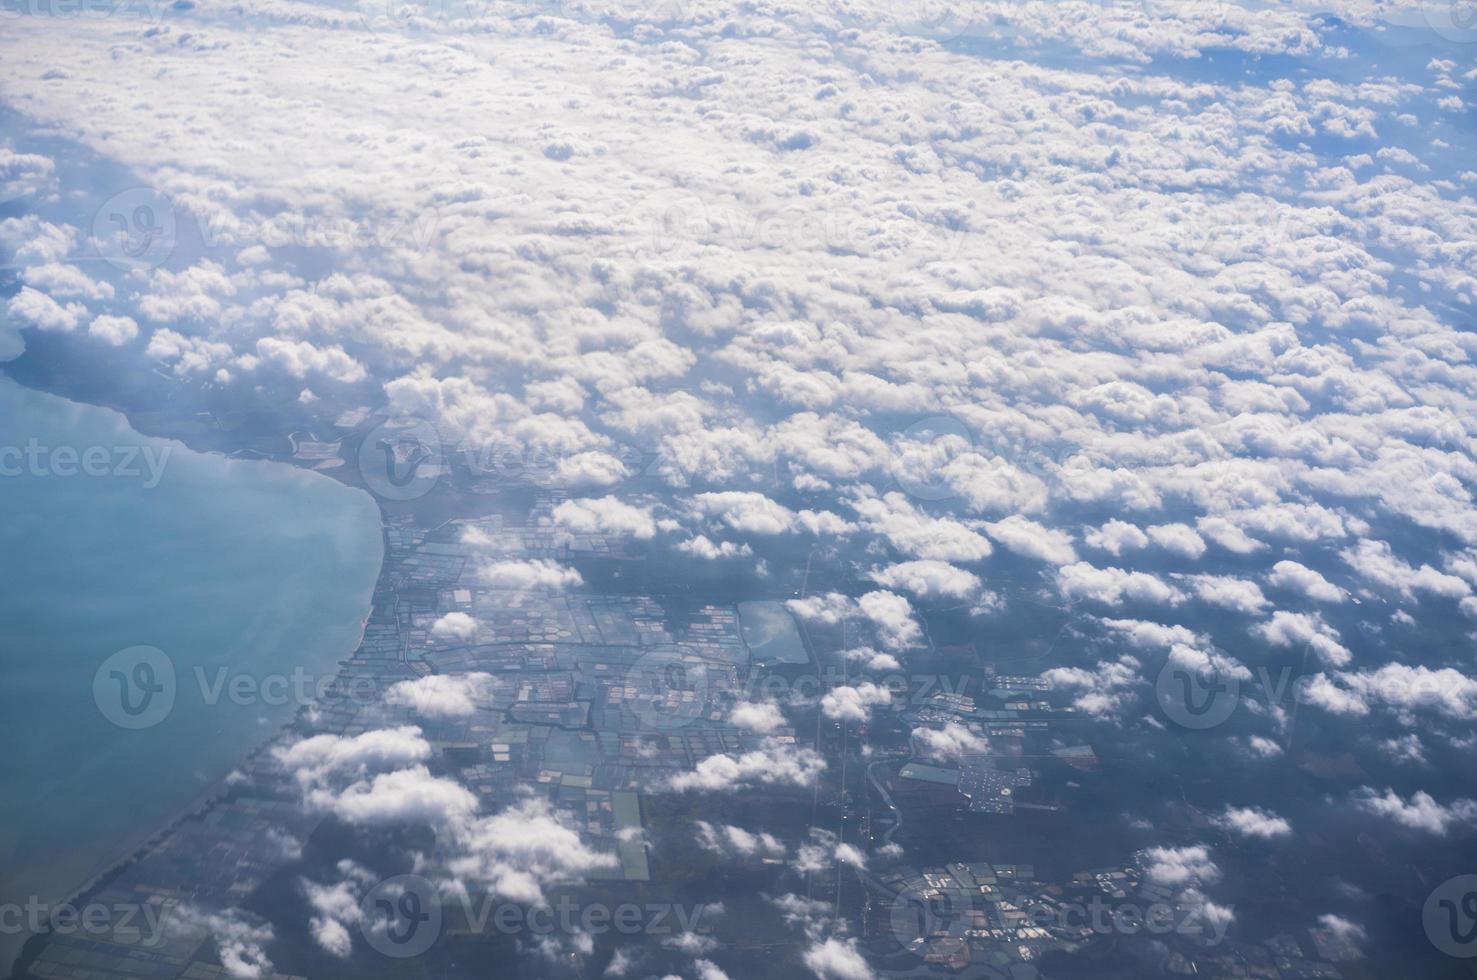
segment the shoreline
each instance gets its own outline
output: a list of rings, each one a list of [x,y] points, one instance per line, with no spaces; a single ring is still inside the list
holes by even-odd
[[[147,853],[173,829],[190,820],[203,816],[232,792],[228,780],[241,763],[256,756],[292,726],[308,705],[298,705],[292,717],[275,726],[261,741],[248,751],[232,755],[229,767],[190,796],[188,800],[168,810],[163,816],[151,819],[114,846],[99,848],[100,858],[87,863],[86,877],[74,884],[53,888],[36,887],[37,893],[46,890],[56,897],[43,900],[54,906],[83,904],[89,896],[103,888],[112,878]],[[362,644],[374,611],[374,600],[384,576],[388,551],[386,514],[378,499],[367,489],[339,479],[335,470],[319,470],[299,464],[290,457],[243,459],[212,449],[197,448],[178,435],[150,432],[138,426],[131,412],[117,403],[81,401],[61,391],[28,383],[9,371],[10,361],[0,361],[0,376],[20,388],[85,408],[99,408],[117,414],[130,430],[145,438],[172,441],[190,453],[221,457],[234,462],[283,465],[293,471],[333,480],[336,485],[365,495],[372,502],[377,519],[380,553],[372,578],[360,603],[361,613],[347,648],[335,651],[332,662],[339,673]],[[0,957],[0,978],[15,978],[17,966],[25,961],[27,948],[41,933],[0,937],[17,941],[13,953],[7,949]],[[35,869],[39,874],[47,867],[43,863]]]

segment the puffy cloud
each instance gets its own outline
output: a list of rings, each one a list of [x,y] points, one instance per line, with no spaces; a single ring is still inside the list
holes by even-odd
[[[787,600],[786,606],[796,616],[802,620],[827,625],[835,625],[859,612],[855,601],[841,593],[832,592],[798,599]]]
[[[760,748],[740,754],[721,754],[710,756],[699,762],[693,771],[675,775],[668,781],[671,788],[680,791],[696,790],[702,792],[726,791],[750,784],[811,786],[826,767],[824,760],[812,749],[767,738]]]
[[[821,700],[821,710],[826,717],[835,720],[863,723],[870,719],[870,707],[890,704],[891,696],[889,689],[869,682],[864,682],[854,686],[838,686],[825,693]]]
[[[483,584],[493,589],[516,591],[562,591],[582,585],[584,581],[578,571],[550,560],[537,559],[533,560],[510,560],[489,562],[478,568],[478,575]]]
[[[466,717],[473,714],[479,701],[485,701],[493,676],[485,673],[451,674],[428,675],[415,680],[398,682],[386,690],[385,700],[387,704],[407,706],[423,717],[434,719]]]
[[[89,335],[115,347],[124,345],[137,338],[139,331],[138,324],[133,318],[126,316],[99,315],[93,319],[88,328]]]
[[[858,647],[841,652],[847,660],[861,662],[866,669],[882,671],[896,670],[900,669],[901,664],[897,657],[889,653],[878,651],[870,647]]]
[[[788,509],[760,493],[749,491],[724,491],[696,495],[692,500],[697,512],[705,516],[719,518],[732,529],[742,533],[762,535],[775,535],[790,531],[794,525],[795,515]]]
[[[992,547],[983,536],[953,518],[930,516],[912,505],[903,494],[893,492],[880,497],[863,497],[854,499],[851,503],[861,522],[869,531],[885,538],[897,550],[911,557],[949,562],[976,562],[992,554]]]
[[[1197,597],[1208,603],[1248,615],[1257,614],[1265,610],[1270,603],[1255,582],[1230,576],[1196,575],[1189,578]]]
[[[923,751],[925,755],[942,759],[952,759],[986,754],[989,747],[988,738],[957,722],[949,721],[939,728],[927,727],[915,727],[912,731],[912,739]]]
[[[342,775],[357,778],[375,770],[389,769],[425,761],[430,757],[431,747],[417,726],[401,726],[395,728],[373,730],[352,736],[321,734],[297,741],[290,745],[273,747],[272,757],[306,787],[321,783],[329,778]]]
[[[1477,822],[1477,801],[1469,799],[1458,799],[1449,804],[1440,804],[1426,791],[1417,791],[1406,800],[1388,788],[1382,794],[1369,787],[1364,787],[1354,794],[1354,804],[1364,811],[1392,821],[1406,828],[1444,836],[1453,825]]]
[[[768,833],[753,833],[733,825],[716,825],[700,820],[695,822],[698,832],[697,837],[699,845],[704,849],[721,856],[760,857],[782,857],[788,852],[784,844]]]
[[[543,905],[545,887],[575,880],[583,875],[619,866],[617,855],[592,849],[582,839],[572,819],[553,809],[547,800],[528,798],[497,813],[467,821],[456,831],[461,855],[449,862],[449,869],[460,878],[474,881],[512,901]]]
[[[437,639],[457,641],[468,641],[475,637],[477,630],[477,621],[471,616],[465,613],[457,612],[449,612],[436,620],[431,627],[431,635]]]
[[[1344,598],[1343,591],[1331,583],[1319,573],[1303,565],[1291,560],[1283,560],[1276,563],[1268,577],[1268,581],[1272,586],[1296,591],[1310,599],[1321,602],[1341,602]]]
[[[1424,666],[1390,663],[1373,670],[1316,675],[1303,687],[1302,696],[1305,701],[1332,713],[1359,716],[1367,715],[1374,705],[1383,704],[1403,712],[1426,710],[1455,721],[1471,721],[1477,718],[1477,680],[1453,668],[1432,669]]]
[[[771,701],[744,701],[735,704],[729,715],[729,722],[737,727],[763,734],[770,734],[781,728],[787,723],[777,704]]]
[[[207,911],[187,902],[174,907],[169,915],[163,918],[164,928],[170,936],[198,939],[201,935],[209,936],[214,943],[222,967],[229,977],[254,980],[272,975],[272,961],[266,956],[265,948],[275,937],[271,925],[248,920],[244,914],[234,908],[219,912]]]
[[[1091,547],[1108,552],[1116,557],[1126,551],[1143,549],[1149,545],[1149,537],[1136,525],[1120,520],[1115,519],[1096,529],[1090,529],[1084,536],[1084,541]]]
[[[1340,552],[1341,556],[1353,569],[1367,580],[1407,598],[1413,598],[1416,592],[1425,592],[1444,597],[1458,599],[1468,595],[1472,589],[1462,578],[1441,572],[1426,564],[1417,568],[1395,556],[1390,544],[1364,538],[1353,547]]]
[[[730,541],[714,542],[703,535],[697,535],[690,539],[680,542],[675,546],[678,550],[702,559],[709,560],[748,557],[752,557],[754,550],[747,544],[739,544]]]
[[[874,980],[875,975],[858,949],[854,939],[843,940],[831,936],[814,944],[805,951],[802,958],[806,966],[821,980]]]
[[[26,285],[8,301],[7,310],[9,318],[42,331],[69,332],[77,328],[87,311],[85,306],[77,303],[60,304],[50,296]]]
[[[656,534],[656,525],[650,511],[627,504],[612,496],[599,498],[581,498],[564,501],[554,508],[552,517],[556,525],[576,533],[587,534],[595,533],[630,537],[640,540],[649,540]]]
[[[341,347],[318,348],[308,341],[290,341],[272,337],[265,337],[257,341],[256,351],[262,362],[276,366],[293,378],[302,378],[313,375],[348,384],[364,380],[367,375],[364,367],[347,354]]]
[[[730,980],[729,975],[710,960],[700,958],[694,961],[694,967],[697,972],[697,980]]]
[[[1169,524],[1149,527],[1147,533],[1150,540],[1159,547],[1186,558],[1198,559],[1206,552],[1206,544],[1199,534],[1192,528],[1184,524]]]
[[[1236,554],[1251,554],[1265,547],[1264,543],[1246,533],[1242,528],[1222,517],[1210,516],[1201,518],[1197,522],[1197,530],[1223,548]]]
[[[1285,819],[1267,810],[1254,807],[1233,807],[1226,809],[1217,819],[1217,823],[1227,830],[1245,837],[1268,839],[1290,836],[1292,832],[1291,824]]]
[[[927,560],[917,560],[874,569],[869,576],[879,584],[889,589],[900,589],[924,598],[937,596],[954,599],[964,599],[980,590],[980,579],[974,574],[941,561]]]
[[[1051,529],[1019,515],[1012,515],[1005,519],[985,525],[991,537],[1014,553],[1055,565],[1068,564],[1077,560],[1071,536],[1064,532]]]
[[[1145,875],[1149,881],[1165,887],[1178,888],[1188,885],[1204,886],[1217,882],[1221,876],[1221,870],[1211,858],[1209,850],[1203,844],[1184,847],[1156,847],[1148,849],[1145,853],[1146,862]]]
[[[1182,601],[1184,597],[1181,592],[1150,573],[1124,570],[1116,567],[1098,568],[1085,561],[1060,567],[1058,571],[1058,584],[1064,596],[1073,600],[1090,600],[1113,606],[1129,602],[1156,604],[1173,604]]]
[[[321,788],[309,790],[305,798],[310,807],[331,813],[346,823],[373,826],[407,823],[424,823],[436,826],[445,826],[463,821],[477,809],[477,798],[454,780],[432,776],[423,765],[374,775],[371,779],[357,781],[340,790]]]
[[[1041,677],[1056,686],[1081,692],[1073,702],[1077,709],[1095,717],[1106,719],[1114,718],[1123,710],[1131,696],[1132,689],[1143,683],[1141,675],[1142,663],[1132,656],[1124,655],[1113,661],[1102,661],[1091,670],[1078,667],[1059,667],[1046,670]]]
[[[1256,632],[1274,646],[1293,647],[1304,645],[1316,653],[1323,662],[1333,666],[1343,666],[1353,658],[1351,652],[1339,642],[1339,633],[1315,615],[1295,613],[1280,610],[1273,613],[1271,620],[1256,627]]]
[[[857,601],[857,606],[861,614],[876,627],[879,642],[890,650],[901,650],[915,646],[921,642],[922,630],[912,615],[912,609],[906,598],[888,591],[875,591],[864,594]]]

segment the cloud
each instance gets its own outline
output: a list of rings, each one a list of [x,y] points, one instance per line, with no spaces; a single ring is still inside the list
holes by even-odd
[[[306,788],[322,783],[332,777],[344,776],[359,778],[373,771],[389,769],[426,761],[432,749],[417,726],[401,726],[396,728],[373,730],[352,736],[322,734],[299,740],[290,745],[273,747],[272,756],[286,770],[292,772],[298,783]]]
[[[477,809],[477,798],[454,780],[432,776],[423,765],[374,775],[370,778],[357,781],[340,790],[321,788],[310,789],[304,796],[310,808],[330,813],[346,823],[370,826],[416,823],[445,826],[464,821]]]
[[[1207,546],[1199,534],[1192,528],[1184,524],[1168,524],[1149,527],[1146,532],[1152,542],[1165,550],[1185,558],[1198,559],[1205,553]]]
[[[733,825],[716,825],[700,820],[695,822],[698,843],[703,849],[722,856],[757,857],[779,858],[785,856],[787,850],[784,844],[768,833],[753,833]]]
[[[94,317],[88,328],[89,335],[98,339],[111,346],[121,346],[130,342],[137,338],[139,331],[138,324],[129,316],[99,315]]]
[[[627,504],[612,496],[599,498],[581,498],[564,501],[554,508],[552,517],[555,524],[575,533],[626,536],[641,540],[650,540],[656,534],[656,525],[650,511]]]
[[[477,629],[477,621],[471,616],[465,613],[457,612],[450,612],[438,618],[432,625],[430,632],[433,637],[444,640],[467,641],[475,637]]]
[[[730,713],[729,720],[734,726],[762,734],[770,734],[785,726],[785,719],[777,704],[771,701],[754,702],[745,701],[735,704]]]
[[[483,584],[492,589],[516,591],[563,591],[581,586],[584,580],[578,571],[550,560],[537,559],[533,560],[508,560],[487,562],[478,569],[478,575]]]
[[[1149,537],[1136,525],[1114,518],[1100,528],[1088,530],[1084,536],[1085,542],[1091,547],[1108,552],[1116,557],[1127,551],[1144,549],[1149,543]]]
[[[26,285],[8,301],[7,312],[9,317],[18,322],[47,332],[69,332],[76,329],[86,314],[86,307],[78,303],[60,304],[50,296]]]
[[[1247,615],[1257,614],[1265,610],[1270,603],[1255,582],[1230,576],[1196,575],[1189,579],[1197,597],[1208,603]]]
[[[879,584],[889,589],[900,589],[914,594],[922,598],[937,597],[956,599],[967,598],[980,590],[980,580],[976,575],[947,563],[933,560],[921,560],[900,563],[872,570],[870,577]]]
[[[821,699],[821,709],[825,717],[835,720],[863,723],[869,720],[871,707],[889,704],[892,698],[889,689],[869,682],[864,682],[854,686],[837,686],[826,692]]]
[[[1047,670],[1040,676],[1055,686],[1081,692],[1074,701],[1074,708],[1099,719],[1111,719],[1118,716],[1130,700],[1132,690],[1143,683],[1141,662],[1132,656],[1124,655],[1112,661],[1101,661],[1091,670],[1078,667],[1060,667]]]
[[[1048,528],[1017,514],[985,525],[991,537],[1015,554],[1056,565],[1063,565],[1077,561],[1070,534]]]
[[[832,937],[814,944],[804,952],[802,958],[806,966],[821,980],[874,980],[875,975],[858,950],[854,939],[844,940]]]
[[[707,560],[752,557],[754,550],[747,544],[737,544],[730,541],[714,542],[703,535],[697,535],[690,539],[679,543],[675,547],[680,551]]]
[[[175,906],[163,920],[167,932],[173,936],[198,940],[201,935],[208,935],[214,943],[222,967],[228,976],[248,980],[270,976],[274,968],[264,949],[275,937],[271,925],[249,921],[242,912],[232,908],[221,912],[207,911],[187,902]]]
[[[1149,881],[1165,887],[1178,888],[1188,885],[1212,885],[1220,879],[1221,871],[1210,856],[1209,850],[1203,844],[1184,847],[1150,847],[1145,853],[1146,862],[1145,875]]]
[[[927,756],[939,759],[955,759],[967,756],[978,756],[988,754],[989,742],[986,737],[955,721],[948,721],[941,727],[914,727],[910,736]]]
[[[438,674],[425,676],[414,680],[398,682],[385,691],[386,704],[407,706],[421,716],[432,719],[459,718],[469,716],[474,713],[479,702],[486,702],[492,678],[488,673],[468,673],[452,675]]]
[[[536,905],[545,904],[544,889],[552,885],[570,882],[592,872],[607,871],[620,865],[616,854],[593,850],[582,839],[572,819],[554,809],[545,799],[535,797],[521,801],[493,815],[465,821],[456,831],[461,854],[447,864],[459,878],[476,882],[508,900]]]
[[[1273,587],[1288,589],[1299,593],[1310,599],[1321,602],[1343,602],[1344,592],[1316,571],[1291,560],[1283,560],[1276,563],[1268,577],[1268,581]]]
[[[719,518],[730,528],[741,533],[761,535],[775,535],[790,531],[796,522],[793,512],[760,493],[749,491],[725,491],[699,494],[693,498],[693,505],[700,515]]]
[[[1291,836],[1292,827],[1287,820],[1267,810],[1254,807],[1233,807],[1226,809],[1217,819],[1217,823],[1227,830],[1245,837],[1268,839]]]
[[[1397,593],[1408,599],[1413,598],[1418,591],[1448,598],[1459,599],[1470,594],[1471,586],[1458,576],[1442,573],[1426,563],[1417,568],[1395,556],[1390,544],[1364,538],[1353,547],[1340,552],[1341,557],[1359,574],[1372,583]]]
[[[910,557],[948,562],[975,562],[989,556],[993,549],[983,536],[953,518],[930,516],[912,505],[903,494],[893,492],[880,497],[863,497],[852,499],[851,505],[858,515],[863,526],[872,533],[882,536],[897,550]]]
[[[802,620],[827,625],[835,625],[858,613],[858,606],[851,598],[840,593],[832,592],[798,599],[786,600],[786,606],[794,615]]]
[[[1392,821],[1401,826],[1443,837],[1454,824],[1469,824],[1477,821],[1477,801],[1469,799],[1458,799],[1447,805],[1440,804],[1426,791],[1417,791],[1406,800],[1388,788],[1381,794],[1369,787],[1363,787],[1354,794],[1353,803],[1361,810]]]
[[[1065,598],[1076,600],[1089,600],[1114,606],[1130,602],[1154,604],[1176,604],[1184,599],[1183,593],[1149,573],[1129,571],[1114,567],[1097,568],[1085,561],[1060,567],[1058,571],[1058,584]]]
[[[1325,623],[1315,614],[1296,613],[1281,610],[1274,612],[1271,620],[1256,627],[1254,631],[1274,646],[1283,647],[1305,646],[1315,652],[1323,662],[1333,666],[1343,666],[1352,659],[1352,654],[1340,641],[1339,633]]]
[[[681,791],[718,792],[753,784],[810,787],[826,767],[824,760],[812,749],[767,738],[758,749],[740,754],[716,754],[703,759],[693,771],[674,775],[669,781],[670,788]]]
[[[842,655],[845,659],[862,663],[866,669],[881,671],[894,671],[900,669],[901,664],[897,657],[889,653],[878,651],[870,647],[858,647],[842,651]]]
[[[1303,688],[1303,698],[1309,703],[1333,713],[1356,716],[1368,715],[1373,706],[1382,704],[1402,712],[1429,711],[1451,720],[1470,721],[1477,719],[1477,680],[1453,668],[1432,669],[1424,666],[1390,663],[1376,669],[1315,675]]]
[[[875,591],[864,594],[856,601],[861,615],[876,626],[879,643],[892,650],[902,650],[918,645],[922,639],[922,629],[912,617],[912,608],[905,598],[889,591]]]
[[[1320,927],[1327,930],[1343,941],[1354,943],[1363,943],[1367,938],[1366,929],[1351,920],[1335,914],[1330,913],[1319,916],[1318,920]]]

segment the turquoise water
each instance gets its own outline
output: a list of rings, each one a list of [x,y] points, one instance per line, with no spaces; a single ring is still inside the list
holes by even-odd
[[[326,675],[356,646],[382,556],[379,512],[369,495],[291,466],[192,453],[177,443],[141,437],[115,412],[36,393],[0,377],[0,765],[0,902],[63,898],[190,803],[294,713],[300,680]],[[162,695],[145,715],[120,714],[118,679],[99,667],[114,653],[143,644],[167,655],[176,681],[173,707],[164,714]],[[7,973],[14,940],[0,936],[0,977]],[[140,676],[126,663],[120,676],[162,684],[163,672]],[[236,697],[217,688],[222,679],[239,677]],[[132,691],[130,708],[143,704],[140,691]]]

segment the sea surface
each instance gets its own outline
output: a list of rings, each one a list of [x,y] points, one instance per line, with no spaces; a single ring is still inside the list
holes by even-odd
[[[119,413],[32,391],[0,376],[0,788],[0,902],[58,901],[104,870],[226,777],[239,760],[296,713],[301,696],[356,647],[383,555],[379,512],[369,495],[288,465],[193,453],[177,442],[139,436]],[[24,936],[0,935],[0,976],[5,976]]]

